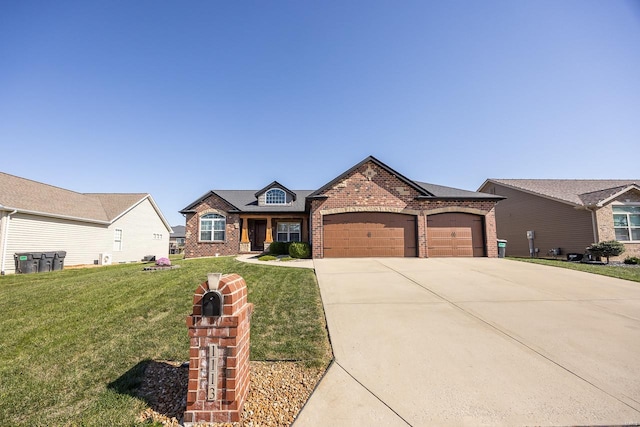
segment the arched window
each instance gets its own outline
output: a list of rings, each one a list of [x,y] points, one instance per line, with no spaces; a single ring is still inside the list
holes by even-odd
[[[265,195],[265,204],[276,205],[282,205],[286,204],[286,192],[278,188],[274,188],[267,191]]]
[[[200,241],[225,241],[226,218],[224,216],[217,214],[205,214],[200,219]]]

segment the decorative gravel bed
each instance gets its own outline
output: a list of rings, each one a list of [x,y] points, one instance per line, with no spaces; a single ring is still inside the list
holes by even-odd
[[[238,427],[269,426],[290,426],[324,373],[325,368],[309,368],[300,363],[292,362],[252,362],[250,366],[251,372],[250,391],[244,406],[242,421],[237,423],[222,423],[209,425]],[[146,369],[138,394],[150,406],[140,414],[140,422],[158,422],[165,426],[180,427],[180,421],[186,408],[186,400],[188,377],[188,365],[174,362],[160,361],[151,361]]]

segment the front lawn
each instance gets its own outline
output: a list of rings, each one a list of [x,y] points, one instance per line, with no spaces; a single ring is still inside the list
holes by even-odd
[[[206,278],[207,272],[239,273],[248,284],[249,301],[255,304],[251,327],[251,360],[294,360],[317,366],[326,365],[331,358],[317,282],[312,270],[247,264],[225,257],[193,260],[172,260],[182,268],[164,271],[144,272],[140,263],[26,275],[13,275],[0,277],[0,425],[48,426],[53,425],[135,425],[137,416],[147,404],[133,393],[123,393],[123,384],[135,391],[141,373],[139,367],[152,360],[188,361],[189,344],[185,319],[191,312],[193,292]]]
[[[558,267],[581,271],[590,273],[603,275],[633,281],[640,282],[640,267],[633,267],[618,265],[597,265],[584,263],[570,262],[559,260],[555,260],[535,258],[509,258],[514,260]]]

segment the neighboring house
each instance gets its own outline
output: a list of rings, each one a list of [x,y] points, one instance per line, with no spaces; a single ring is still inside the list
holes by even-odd
[[[79,193],[0,172],[0,258],[2,274],[14,273],[14,253],[57,251],[66,251],[65,265],[97,264],[137,261],[148,255],[168,256],[168,241],[171,228],[150,194],[117,194],[103,193],[97,194]]]
[[[180,211],[186,218],[185,258],[264,251],[274,241],[302,241],[311,243],[314,258],[335,257],[378,257],[497,256],[494,205],[503,197],[413,181],[370,156],[317,190],[292,190],[275,181],[260,190],[211,190]]]
[[[595,242],[613,240],[617,240],[625,244],[626,250],[621,258],[631,255],[640,256],[640,180],[575,180],[553,179],[488,179],[478,191],[507,197],[496,206],[496,216],[498,237],[508,240],[506,251],[507,255],[520,256],[530,256],[529,241],[526,231],[533,231],[533,247],[538,249],[537,256],[549,256],[552,249],[560,249],[562,255],[570,253],[584,254],[587,246]]]
[[[185,240],[185,226],[179,225],[177,226],[172,226],[173,231],[170,235],[169,242],[169,254],[180,254],[184,250]]]

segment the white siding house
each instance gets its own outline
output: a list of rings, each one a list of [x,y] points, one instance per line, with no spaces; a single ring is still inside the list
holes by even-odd
[[[108,193],[94,194],[82,194],[0,172],[0,270],[3,275],[15,272],[14,254],[28,252],[66,251],[64,266],[93,264],[109,261],[113,263],[139,261],[147,255],[162,257],[168,256],[170,226],[155,203],[150,194],[131,193],[117,194]]]

